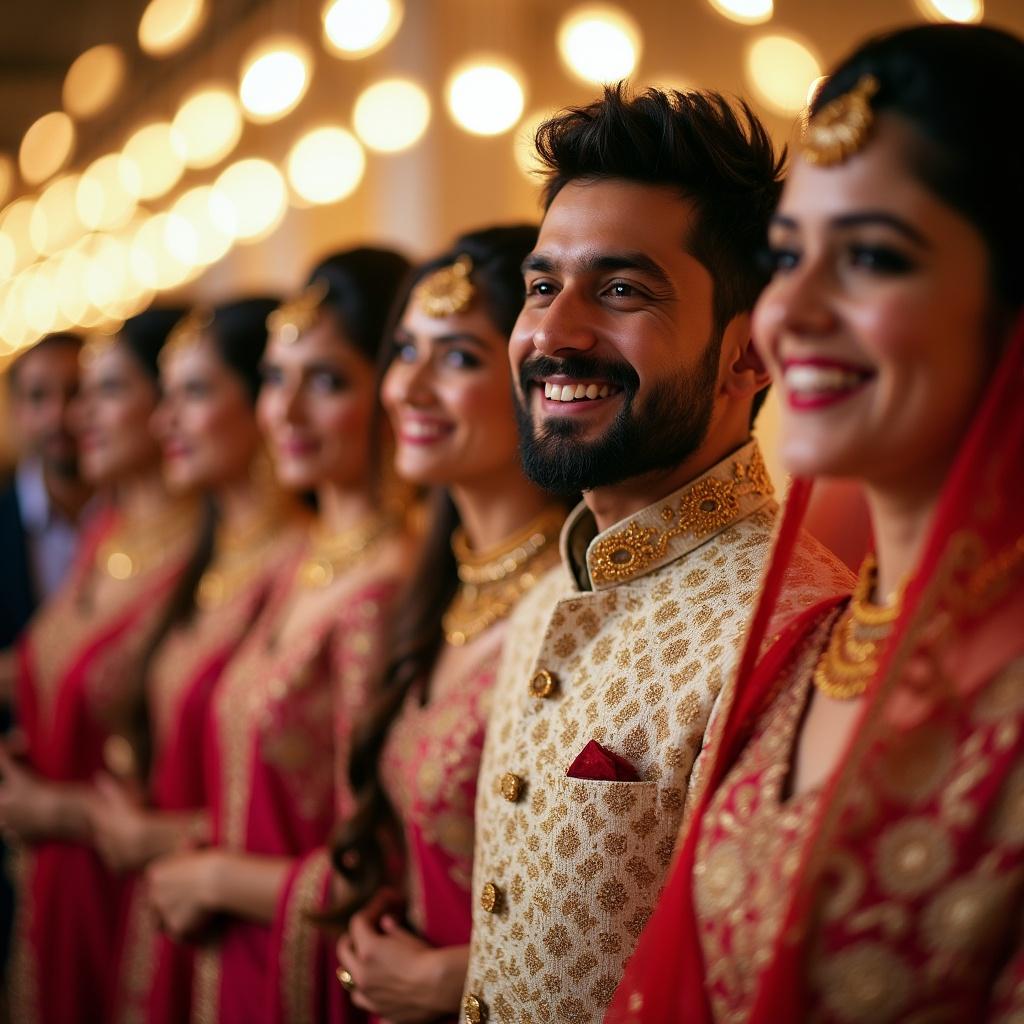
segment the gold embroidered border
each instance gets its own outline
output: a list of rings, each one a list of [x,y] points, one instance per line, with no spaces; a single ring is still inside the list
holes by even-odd
[[[219,944],[212,944],[200,948],[196,954],[194,963],[193,996],[191,1015],[193,1024],[217,1024],[219,1013],[219,1002],[221,974],[221,952]]]
[[[736,459],[733,464],[733,477],[730,481],[707,476],[697,481],[681,495],[676,506],[666,505],[661,508],[660,516],[666,526],[644,526],[635,521],[599,540],[593,547],[589,557],[590,576],[593,584],[621,583],[634,577],[665,556],[671,541],[677,537],[690,536],[699,539],[712,535],[730,524],[740,515],[740,498],[750,494],[769,496],[775,492],[759,450],[755,446],[747,463]]]
[[[280,952],[281,990],[285,1024],[313,1024],[313,986],[315,978],[315,957],[319,933],[317,927],[305,917],[309,912],[317,909],[331,870],[331,866],[326,850],[317,850],[299,869],[285,908],[282,944]]]
[[[117,981],[117,1001],[115,1017],[116,1024],[145,1024],[146,1014],[146,1002],[153,980],[155,964],[155,945],[158,932],[155,917],[141,884],[135,886],[132,894],[122,960]]]

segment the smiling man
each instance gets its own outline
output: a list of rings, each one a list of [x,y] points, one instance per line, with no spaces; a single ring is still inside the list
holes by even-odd
[[[579,1024],[599,1020],[660,890],[678,831],[691,773],[711,710],[734,669],[769,551],[776,511],[770,479],[749,430],[768,378],[750,342],[750,311],[765,279],[758,257],[780,188],[780,161],[756,116],[712,93],[646,93],[633,99],[619,87],[588,107],[564,113],[541,127],[537,145],[546,170],[545,215],[537,246],[524,265],[527,297],[510,345],[524,467],[536,482],[557,492],[585,492],[562,535],[562,564],[532,591],[509,626],[506,659],[497,682],[478,792],[474,880],[478,898],[462,1018],[467,1021]],[[786,594],[784,615],[852,584],[846,568],[808,538],[801,556],[802,582]]]

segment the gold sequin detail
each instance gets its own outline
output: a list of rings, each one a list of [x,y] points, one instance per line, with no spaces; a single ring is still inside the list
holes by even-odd
[[[587,555],[591,580],[596,584],[619,583],[634,578],[665,557],[673,540],[680,537],[705,538],[729,525],[740,515],[740,498],[747,495],[771,496],[773,488],[759,450],[754,447],[747,463],[737,459],[732,466],[732,478],[723,480],[713,475],[706,475],[684,490],[674,505],[663,505],[659,514],[664,526],[647,525],[635,520],[618,530],[611,531],[595,542]]]

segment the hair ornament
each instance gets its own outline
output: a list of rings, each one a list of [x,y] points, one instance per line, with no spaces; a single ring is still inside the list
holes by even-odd
[[[828,102],[810,119],[801,141],[801,153],[807,161],[817,166],[832,166],[843,162],[863,148],[870,136],[874,123],[874,113],[869,102],[881,87],[878,80],[873,74],[863,74],[852,89]]]
[[[322,277],[317,277],[297,297],[282,304],[267,317],[267,327],[272,339],[287,344],[292,344],[314,324],[320,307],[327,297],[329,290],[328,281]]]
[[[162,347],[158,357],[159,366],[163,369],[170,357],[184,349],[193,346],[200,340],[203,333],[212,324],[214,317],[212,309],[204,306],[197,306],[190,311],[175,324]]]
[[[439,268],[422,280],[415,288],[412,298],[424,311],[429,317],[442,318],[465,311],[471,304],[476,291],[471,278],[473,267],[471,256],[461,253],[452,264]]]

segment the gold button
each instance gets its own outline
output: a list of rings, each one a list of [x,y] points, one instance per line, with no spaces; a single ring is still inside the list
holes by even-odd
[[[467,994],[463,1001],[463,1010],[467,1024],[483,1024],[486,1012],[484,1005],[478,997],[472,994]]]
[[[484,911],[490,914],[498,912],[501,904],[501,890],[492,882],[486,882],[481,892],[480,903]]]
[[[555,691],[557,684],[555,678],[552,673],[545,669],[541,669],[535,673],[530,682],[530,693],[535,697],[541,699],[549,698]]]
[[[514,803],[518,801],[523,789],[523,781],[521,777],[512,772],[506,772],[501,776],[500,783],[500,789],[503,796],[507,801]]]

